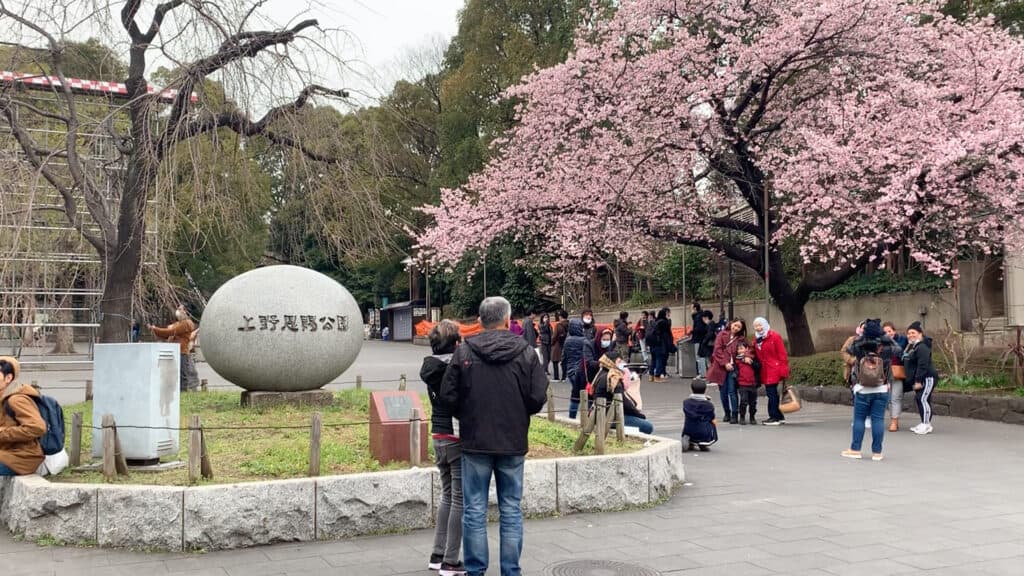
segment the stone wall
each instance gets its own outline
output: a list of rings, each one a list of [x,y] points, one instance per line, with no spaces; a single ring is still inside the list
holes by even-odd
[[[171,550],[209,550],[239,548],[285,542],[313,541],[432,527],[440,494],[440,478],[435,468],[420,468],[411,470],[228,485],[177,487],[52,483],[38,476],[0,478],[0,522],[16,535],[32,540],[47,537],[71,544],[96,544],[103,546]],[[658,502],[685,480],[679,441],[652,437],[653,445],[631,454],[526,461],[524,473],[523,513],[532,516],[611,510]]]
[[[967,394],[952,392],[934,392],[932,405],[934,415],[968,418],[1014,424],[1024,424],[1024,397],[992,396]],[[852,406],[852,399],[849,389],[839,386],[799,388],[802,400]],[[915,393],[904,393],[903,402],[904,411],[916,413]]]

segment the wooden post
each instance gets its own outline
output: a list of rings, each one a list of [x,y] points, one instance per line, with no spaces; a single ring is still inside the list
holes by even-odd
[[[314,477],[320,476],[321,452],[322,416],[320,412],[314,412],[312,415],[311,430],[311,436],[309,460],[309,476]]]
[[[419,467],[421,464],[421,456],[420,419],[420,413],[418,408],[413,408],[411,412],[410,421],[410,462],[412,467]]]
[[[549,381],[546,393],[547,416],[548,422],[555,422],[555,413],[554,402],[553,389]]]
[[[116,422],[112,422],[113,426],[114,448],[114,459],[115,469],[118,475],[128,475],[128,470],[126,461],[116,426]]]
[[[615,421],[617,422],[616,437],[618,442],[625,442],[625,430],[623,393],[615,393],[614,405],[615,409]]]
[[[102,418],[102,440],[103,444],[102,457],[102,468],[105,482],[112,482],[116,475],[116,467],[114,462],[115,446],[115,442],[113,424],[114,420],[112,415],[106,413]]]
[[[83,416],[81,412],[76,412],[72,414],[71,445],[69,456],[69,465],[73,467],[81,466],[81,447],[83,420]]]
[[[208,390],[208,380],[206,379],[201,379],[200,384],[200,388],[202,392],[207,392]]]
[[[213,479],[213,472],[212,465],[207,448],[207,445],[205,441],[205,431],[200,427],[200,444],[201,448],[200,467],[202,477],[206,479]]]
[[[93,401],[93,381],[90,379],[86,380],[85,395],[85,401]]]
[[[594,427],[596,415],[596,412],[590,414],[586,421],[581,426],[580,434],[575,443],[573,449],[574,452],[581,452],[586,444],[589,436]]]
[[[579,414],[580,426],[582,429],[585,425],[587,420],[589,400],[586,389],[585,388],[580,391],[579,398]]]
[[[604,454],[605,445],[607,406],[607,399],[603,396],[599,396],[596,401],[594,410],[596,413],[596,428],[594,432],[595,436],[595,453],[599,455]]]
[[[401,374],[399,384],[399,391],[406,391],[407,387],[407,379],[405,374]]]
[[[363,380],[362,375],[357,375],[356,378],[356,383],[355,385],[357,390],[362,389],[363,385]]]
[[[201,423],[200,416],[192,414],[189,418],[189,430],[188,463],[188,478],[189,484],[195,484],[200,476],[201,470],[201,451],[202,453]]]

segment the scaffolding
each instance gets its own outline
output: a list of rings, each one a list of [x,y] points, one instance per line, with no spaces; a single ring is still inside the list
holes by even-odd
[[[95,248],[69,223],[62,195],[29,163],[6,121],[0,125],[0,322],[0,353],[19,357],[23,364],[89,364],[100,325],[99,305],[104,283],[102,262]],[[76,151],[116,222],[122,176],[126,168],[124,156],[116,149],[113,132],[127,133],[126,87],[122,84],[69,78],[80,123]],[[37,112],[61,113],[67,107],[57,78],[0,71],[0,91],[11,92],[19,104],[13,106],[18,122],[46,153],[45,166],[67,184],[77,204],[77,212],[87,231],[99,233],[100,227],[88,210],[80,188],[73,186],[66,159],[59,153],[66,149],[67,131],[63,121]],[[143,250],[144,265],[151,266],[159,260],[159,198],[147,200],[147,220],[151,225],[146,232]],[[157,98],[167,103],[175,97],[175,91],[163,91]]]

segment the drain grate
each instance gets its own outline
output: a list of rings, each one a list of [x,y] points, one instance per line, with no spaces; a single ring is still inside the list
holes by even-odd
[[[658,572],[644,566],[613,561],[597,560],[575,560],[560,563],[548,567],[547,572],[550,576],[659,576]]]

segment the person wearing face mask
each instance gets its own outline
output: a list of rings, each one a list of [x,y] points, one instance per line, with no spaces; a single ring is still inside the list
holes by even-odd
[[[180,391],[195,391],[199,385],[197,371],[190,352],[193,334],[196,328],[183,305],[179,305],[175,311],[176,322],[164,328],[148,325],[149,329],[157,338],[178,343],[180,347]]]
[[[588,341],[596,341],[597,332],[592,310],[588,308],[581,311],[581,319],[583,324],[584,336]]]
[[[779,386],[781,382],[789,377],[790,371],[787,353],[781,336],[770,328],[768,321],[762,316],[754,319],[753,325],[755,336],[755,346],[760,364],[760,382],[765,385],[768,407],[769,418],[762,424],[770,426],[779,425],[785,423],[785,417],[779,408]]]
[[[33,474],[44,460],[44,454],[39,441],[47,431],[46,425],[33,398],[39,398],[39,392],[33,387],[19,382],[20,363],[12,357],[0,357],[0,399],[3,407],[0,411],[0,477]]]
[[[636,393],[631,391],[629,384],[631,376],[626,368],[626,362],[615,349],[611,349],[598,360],[600,368],[594,378],[592,389],[595,398],[604,396],[610,406],[616,392],[622,392],[623,409],[625,425],[638,428],[641,433],[652,434],[654,430],[654,426],[641,411]]]
[[[922,323],[914,321],[908,328],[906,334],[909,343],[903,354],[903,360],[907,380],[912,383],[912,389],[916,391],[916,401],[921,422],[910,430],[916,434],[925,435],[933,432],[932,419],[932,400],[933,390],[937,385],[938,375],[932,360],[932,339],[924,335]]]

